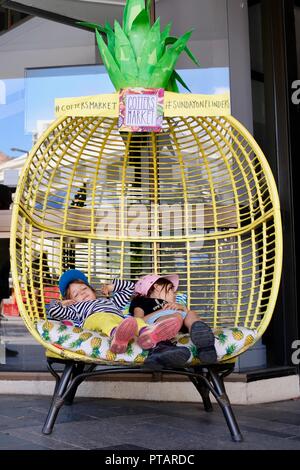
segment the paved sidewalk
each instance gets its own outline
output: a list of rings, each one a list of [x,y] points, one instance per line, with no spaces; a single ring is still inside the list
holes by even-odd
[[[234,406],[235,413],[245,440],[241,443],[233,443],[220,409],[214,404],[214,413],[205,413],[201,404],[170,403],[88,398],[77,398],[72,406],[64,406],[60,412],[52,434],[45,437],[41,431],[50,402],[51,397],[0,395],[0,450],[81,450],[94,449],[117,450],[205,450],[219,449],[250,450],[291,450],[300,449],[300,400],[261,405],[243,406]]]

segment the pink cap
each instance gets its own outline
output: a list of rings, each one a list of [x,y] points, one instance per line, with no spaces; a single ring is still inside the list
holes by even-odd
[[[145,276],[144,276],[137,281],[134,289],[136,294],[138,294],[146,296],[149,290],[155,282],[157,282],[159,279],[164,278],[172,282],[172,283],[174,287],[175,291],[177,291],[179,283],[179,277],[177,274],[165,275],[150,274]]]

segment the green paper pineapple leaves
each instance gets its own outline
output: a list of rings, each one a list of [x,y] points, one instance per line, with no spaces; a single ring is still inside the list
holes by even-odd
[[[178,91],[177,81],[188,90],[187,86],[175,70],[176,62],[184,50],[195,64],[200,65],[187,45],[193,31],[186,33],[178,39],[170,36],[171,24],[168,24],[161,33],[160,18],[151,26],[150,15],[151,0],[127,0],[123,16],[123,28],[116,20],[113,28],[107,23],[103,26],[94,23],[80,22],[81,25],[95,29],[98,47],[104,64],[114,87],[118,91],[122,88],[136,87],[155,88],[163,88],[169,91]]]

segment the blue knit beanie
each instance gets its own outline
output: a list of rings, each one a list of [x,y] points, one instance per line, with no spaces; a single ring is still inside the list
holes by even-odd
[[[70,283],[74,281],[79,280],[83,281],[86,285],[90,287],[88,280],[86,276],[82,271],[75,269],[70,269],[72,270],[65,271],[61,276],[58,285],[62,296],[64,297],[66,294],[67,289]]]

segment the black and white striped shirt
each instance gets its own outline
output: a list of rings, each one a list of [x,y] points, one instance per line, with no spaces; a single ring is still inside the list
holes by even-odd
[[[114,287],[111,298],[99,298],[95,300],[78,302],[72,305],[66,306],[61,305],[61,303],[56,301],[51,302],[48,314],[52,319],[59,320],[72,320],[76,326],[82,326],[87,317],[94,313],[99,312],[112,313],[123,317],[123,313],[122,311],[129,301],[133,293],[134,287],[134,283],[129,281],[115,280],[114,279],[113,284]]]

